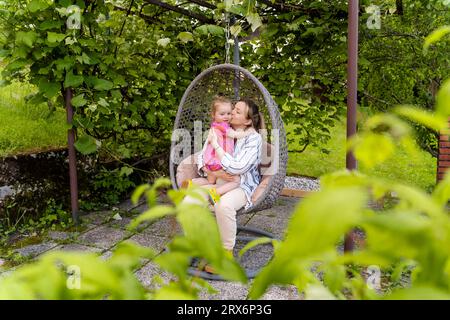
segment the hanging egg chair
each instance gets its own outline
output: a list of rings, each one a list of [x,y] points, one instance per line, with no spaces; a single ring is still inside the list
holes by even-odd
[[[236,103],[241,98],[252,99],[258,106],[263,117],[266,128],[260,131],[263,140],[260,169],[261,181],[252,198],[253,206],[247,209],[242,208],[236,214],[243,214],[272,207],[284,186],[288,153],[285,129],[277,106],[270,94],[260,81],[247,70],[235,64],[226,63],[211,67],[199,74],[192,82],[184,93],[179,106],[174,126],[174,132],[182,133],[177,137],[181,139],[172,138],[170,161],[170,175],[173,188],[178,189],[184,180],[198,177],[196,160],[198,152],[202,149],[204,138],[202,133],[209,129],[211,124],[210,107],[212,101],[218,95],[224,96]],[[276,236],[266,231],[251,227],[237,225],[237,231],[255,235],[249,236],[237,235],[236,239],[247,242],[262,236],[276,239]],[[201,277],[208,280],[223,280],[221,276],[196,269],[194,259],[191,267],[188,271],[192,276]],[[246,270],[247,278],[254,278],[259,270]],[[190,156],[183,158],[183,154],[187,151]]]
[[[236,102],[241,98],[250,98],[258,105],[260,111],[264,118],[266,129],[260,132],[264,141],[262,153],[262,162],[260,167],[261,183],[253,202],[253,206],[247,210],[241,209],[238,213],[247,213],[264,209],[271,207],[278,197],[284,185],[288,152],[287,147],[285,129],[277,106],[270,94],[260,81],[246,69],[234,64],[221,64],[209,68],[201,73],[194,79],[185,92],[181,100],[175,122],[174,129],[185,133],[185,137],[191,137],[191,141],[184,139],[184,143],[190,144],[180,147],[180,142],[173,139],[171,149],[170,174],[173,188],[178,189],[184,177],[180,177],[180,166],[193,165],[195,161],[194,157],[178,164],[174,159],[180,159],[179,151],[189,149],[192,154],[201,149],[204,141],[194,141],[199,129],[203,132],[209,129],[211,123],[210,112],[210,105],[216,95],[220,94]],[[204,126],[195,129],[196,123]],[[192,172],[197,172],[195,167]]]

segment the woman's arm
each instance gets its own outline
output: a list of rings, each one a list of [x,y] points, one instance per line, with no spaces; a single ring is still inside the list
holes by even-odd
[[[210,135],[208,136],[208,140],[214,148],[217,156],[221,162],[222,166],[227,172],[232,174],[239,175],[244,173],[248,171],[251,167],[257,161],[260,150],[261,152],[262,139],[259,134],[254,134],[248,137],[246,141],[242,150],[237,155],[233,156],[225,152],[220,146],[217,141],[217,138],[214,132],[210,131]]]

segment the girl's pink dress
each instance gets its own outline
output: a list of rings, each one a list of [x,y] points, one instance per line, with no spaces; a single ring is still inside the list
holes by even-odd
[[[226,133],[231,129],[229,123],[225,122],[213,122],[211,126],[215,131],[218,138],[218,143],[220,147],[222,147],[225,152],[232,155],[234,151],[234,139],[227,137]],[[216,156],[216,152],[209,142],[203,154],[204,163],[208,170],[212,171],[216,171],[222,169],[220,160]]]

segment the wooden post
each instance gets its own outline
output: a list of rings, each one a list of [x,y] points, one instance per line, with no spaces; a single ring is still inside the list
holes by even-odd
[[[79,212],[78,203],[78,183],[77,178],[76,157],[76,153],[74,145],[75,141],[75,130],[72,128],[68,130],[68,145],[69,167],[70,186],[71,202],[71,208],[73,221],[77,225],[79,222],[78,210]],[[67,118],[67,123],[72,124],[74,114],[72,104],[71,102],[73,94],[71,89],[67,88],[65,92],[65,99]]]
[[[349,21],[348,26],[348,55],[347,78],[348,93],[347,100],[347,141],[354,135],[356,134],[356,122],[357,100],[357,84],[358,62],[358,50],[359,4],[359,0],[349,0],[348,17]],[[352,152],[348,152],[346,155],[346,168],[350,170],[355,170],[357,166],[356,160]],[[345,236],[344,252],[352,251],[354,247],[353,231]]]

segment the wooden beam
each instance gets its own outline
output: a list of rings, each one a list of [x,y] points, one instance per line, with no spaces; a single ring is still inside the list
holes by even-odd
[[[283,188],[280,194],[280,195],[290,197],[303,198],[308,196],[314,193],[316,191],[310,191],[294,189],[287,188]]]

